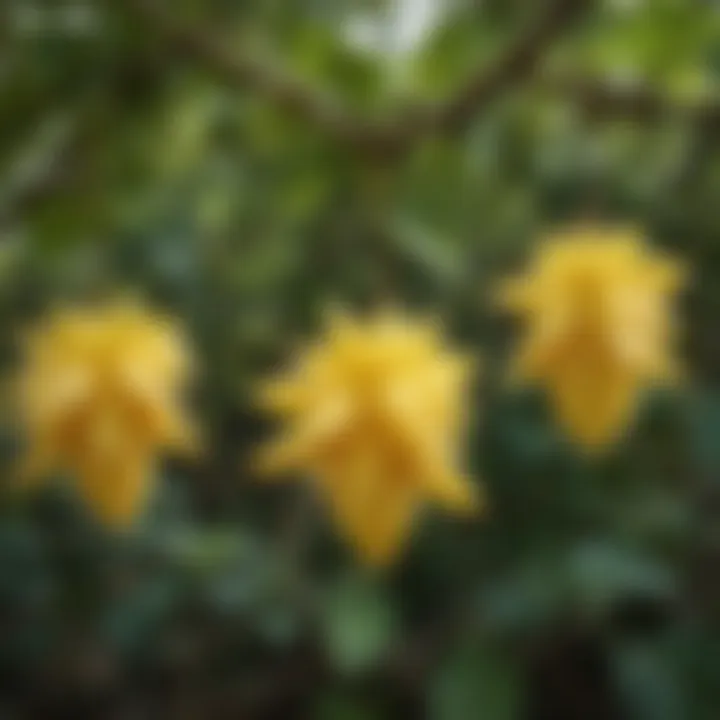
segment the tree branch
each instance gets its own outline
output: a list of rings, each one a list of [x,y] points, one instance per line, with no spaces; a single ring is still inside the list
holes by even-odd
[[[333,99],[270,66],[223,46],[218,40],[194,28],[182,26],[155,0],[126,0],[132,9],[154,27],[182,54],[200,62],[232,87],[255,90],[282,109],[345,143],[364,151],[391,156],[411,148],[415,142],[432,133],[452,134],[462,132],[483,109],[505,90],[532,75],[546,49],[593,0],[549,0],[549,6],[534,24],[491,67],[478,70],[447,102],[413,108],[387,120],[359,119]]]
[[[450,134],[461,132],[471,124],[474,118],[502,93],[533,75],[543,55],[553,42],[558,37],[587,9],[593,5],[593,0],[553,0],[545,12],[495,63],[486,68],[482,68],[472,75],[462,88],[444,104],[421,111],[412,128],[415,135],[431,132]]]
[[[564,97],[577,104],[590,115],[599,118],[621,117],[642,122],[656,122],[671,118],[688,122],[701,131],[715,132],[720,131],[720,98],[708,98],[704,100],[684,103],[667,97],[651,86],[635,83],[623,86],[602,79],[573,77],[544,79],[541,86],[554,95]]]
[[[371,125],[359,122],[331,97],[272,66],[268,63],[230,49],[218,39],[196,28],[182,25],[159,3],[154,0],[127,0],[127,5],[162,35],[178,54],[200,62],[230,87],[255,91],[292,116],[308,122],[317,128],[344,142],[356,145],[363,145],[372,141],[376,131]]]

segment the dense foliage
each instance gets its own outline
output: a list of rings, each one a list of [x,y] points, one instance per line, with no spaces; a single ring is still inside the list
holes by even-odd
[[[717,327],[720,310],[720,6],[709,0],[476,0],[393,2],[369,0],[4,0],[0,5],[0,333],[6,369],[14,367],[18,331],[61,300],[137,292],[187,325],[203,369],[194,404],[207,436],[202,459],[167,463],[150,511],[130,534],[99,528],[61,482],[21,498],[6,484],[0,526],[0,712],[3,717],[307,718],[349,720],[392,718],[715,720],[720,702],[720,350]],[[483,519],[451,519],[429,509],[402,559],[384,574],[364,570],[331,530],[320,505],[301,485],[263,484],[250,469],[251,450],[274,429],[250,399],[258,380],[287,360],[298,343],[318,332],[326,305],[338,301],[359,308],[390,300],[436,316],[456,342],[483,357],[483,373],[474,391],[469,465],[491,501]],[[633,428],[611,452],[590,461],[562,436],[539,394],[510,389],[504,379],[518,330],[490,301],[498,280],[521,265],[542,234],[556,224],[585,219],[633,222],[692,269],[680,308],[686,376],[681,386],[649,397]],[[9,479],[21,438],[8,415],[3,454]],[[415,32],[427,12],[427,32]]]

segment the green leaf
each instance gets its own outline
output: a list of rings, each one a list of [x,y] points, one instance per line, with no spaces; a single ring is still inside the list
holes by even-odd
[[[115,646],[127,652],[142,652],[149,638],[160,626],[177,604],[178,590],[169,579],[161,577],[142,584],[138,589],[125,595],[117,602],[108,607],[104,621],[104,628],[107,639]]]
[[[156,537],[149,539],[149,544],[155,546],[174,562],[191,571],[201,573],[210,573],[226,567],[231,564],[250,562],[259,558],[263,550],[255,538],[241,531],[226,530],[204,531],[183,527],[171,532],[164,532]]]
[[[417,264],[436,279],[445,283],[453,283],[462,278],[464,267],[463,260],[456,244],[436,234],[429,229],[409,219],[399,219],[391,224],[388,232],[394,243],[396,248],[400,250],[407,259]]]
[[[667,567],[659,561],[614,543],[597,541],[585,543],[574,549],[569,558],[568,567],[569,579],[576,602],[583,608],[592,612],[606,610],[616,601],[628,595],[640,595],[644,597],[665,598],[672,595],[675,589],[674,577]]]
[[[390,598],[383,589],[369,579],[358,575],[352,575],[342,579],[332,589],[327,598],[322,621],[326,649],[335,666],[342,672],[350,674],[359,673],[369,669],[383,658],[395,637],[397,629],[397,618]]]
[[[558,562],[553,562],[548,558],[539,558],[516,569],[506,577],[489,584],[484,584],[480,601],[481,612],[488,626],[500,632],[527,631],[542,625],[558,615],[567,604],[566,581]]]
[[[629,712],[629,716],[635,720],[684,720],[687,716],[685,712],[687,704],[684,698],[677,666],[667,648],[657,642],[649,643],[631,643],[618,648],[614,657],[614,668],[617,683]]]
[[[314,720],[381,720],[384,716],[366,700],[362,700],[337,692],[331,692],[321,698],[316,708],[313,716]]]
[[[690,416],[689,421],[691,430],[690,437],[695,457],[700,465],[707,471],[709,476],[720,478],[720,474],[716,471],[720,468],[720,444],[717,439],[720,435],[720,397],[713,393],[706,392],[701,395],[697,394],[690,399],[689,406]]]
[[[520,709],[521,691],[517,670],[498,649],[487,645],[468,643],[457,650],[442,667],[431,690],[429,705],[429,720],[467,720],[471,718],[486,718],[490,720],[516,720]]]

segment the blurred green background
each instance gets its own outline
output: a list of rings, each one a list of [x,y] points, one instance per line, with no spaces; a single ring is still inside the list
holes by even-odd
[[[59,300],[138,291],[188,324],[204,369],[196,404],[208,434],[208,453],[200,463],[168,463],[151,508],[133,533],[115,538],[92,524],[69,489],[53,484],[29,499],[4,498],[0,523],[0,717],[9,718],[376,720],[402,718],[452,720],[717,720],[720,704],[720,2],[698,0],[0,0],[0,338],[5,366],[12,367],[17,329]],[[467,451],[473,474],[487,487],[492,507],[483,520],[457,521],[430,510],[418,525],[406,556],[386,574],[364,572],[329,527],[322,510],[301,485],[262,485],[248,470],[249,451],[273,429],[249,402],[253,384],[285,360],[296,343],[318,331],[326,303],[340,300],[358,308],[389,299],[438,315],[451,337],[485,358]],[[626,440],[599,462],[583,461],[557,432],[537,394],[510,392],[501,379],[518,329],[493,312],[488,296],[495,280],[519,265],[546,228],[581,218],[640,222],[654,242],[686,259],[694,273],[681,307],[688,378],[683,388],[650,396]],[[2,451],[9,469],[18,439],[8,416]]]

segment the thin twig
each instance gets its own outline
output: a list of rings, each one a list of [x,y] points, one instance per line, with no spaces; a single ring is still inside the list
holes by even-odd
[[[670,118],[682,120],[691,124],[700,130],[715,131],[720,130],[720,98],[709,98],[692,102],[683,102],[668,97],[658,90],[649,85],[636,82],[624,85],[599,78],[572,77],[543,78],[542,87],[554,95],[565,98],[578,105],[594,117],[601,118],[625,118],[646,123],[659,121]]]
[[[34,157],[32,172],[24,172],[24,176],[10,187],[4,188],[3,196],[0,200],[0,228],[11,225],[16,221],[31,214],[35,208],[43,204],[45,200],[55,197],[64,189],[77,170],[77,163],[84,130],[76,118],[56,140],[41,160]],[[20,162],[28,163],[27,158],[22,158]]]
[[[93,150],[104,141],[109,127],[113,127],[118,109],[127,112],[139,107],[154,93],[161,70],[154,67],[149,70],[146,58],[138,57],[121,62],[105,75],[103,87],[99,90],[91,88],[73,106],[51,113],[43,120],[29,119],[28,125],[31,130],[38,125],[27,145],[31,162],[21,153],[17,163],[6,169],[0,179],[0,228],[9,227],[30,217],[48,201],[52,201],[65,193],[72,195],[77,189],[79,183],[91,183],[94,179]]]

